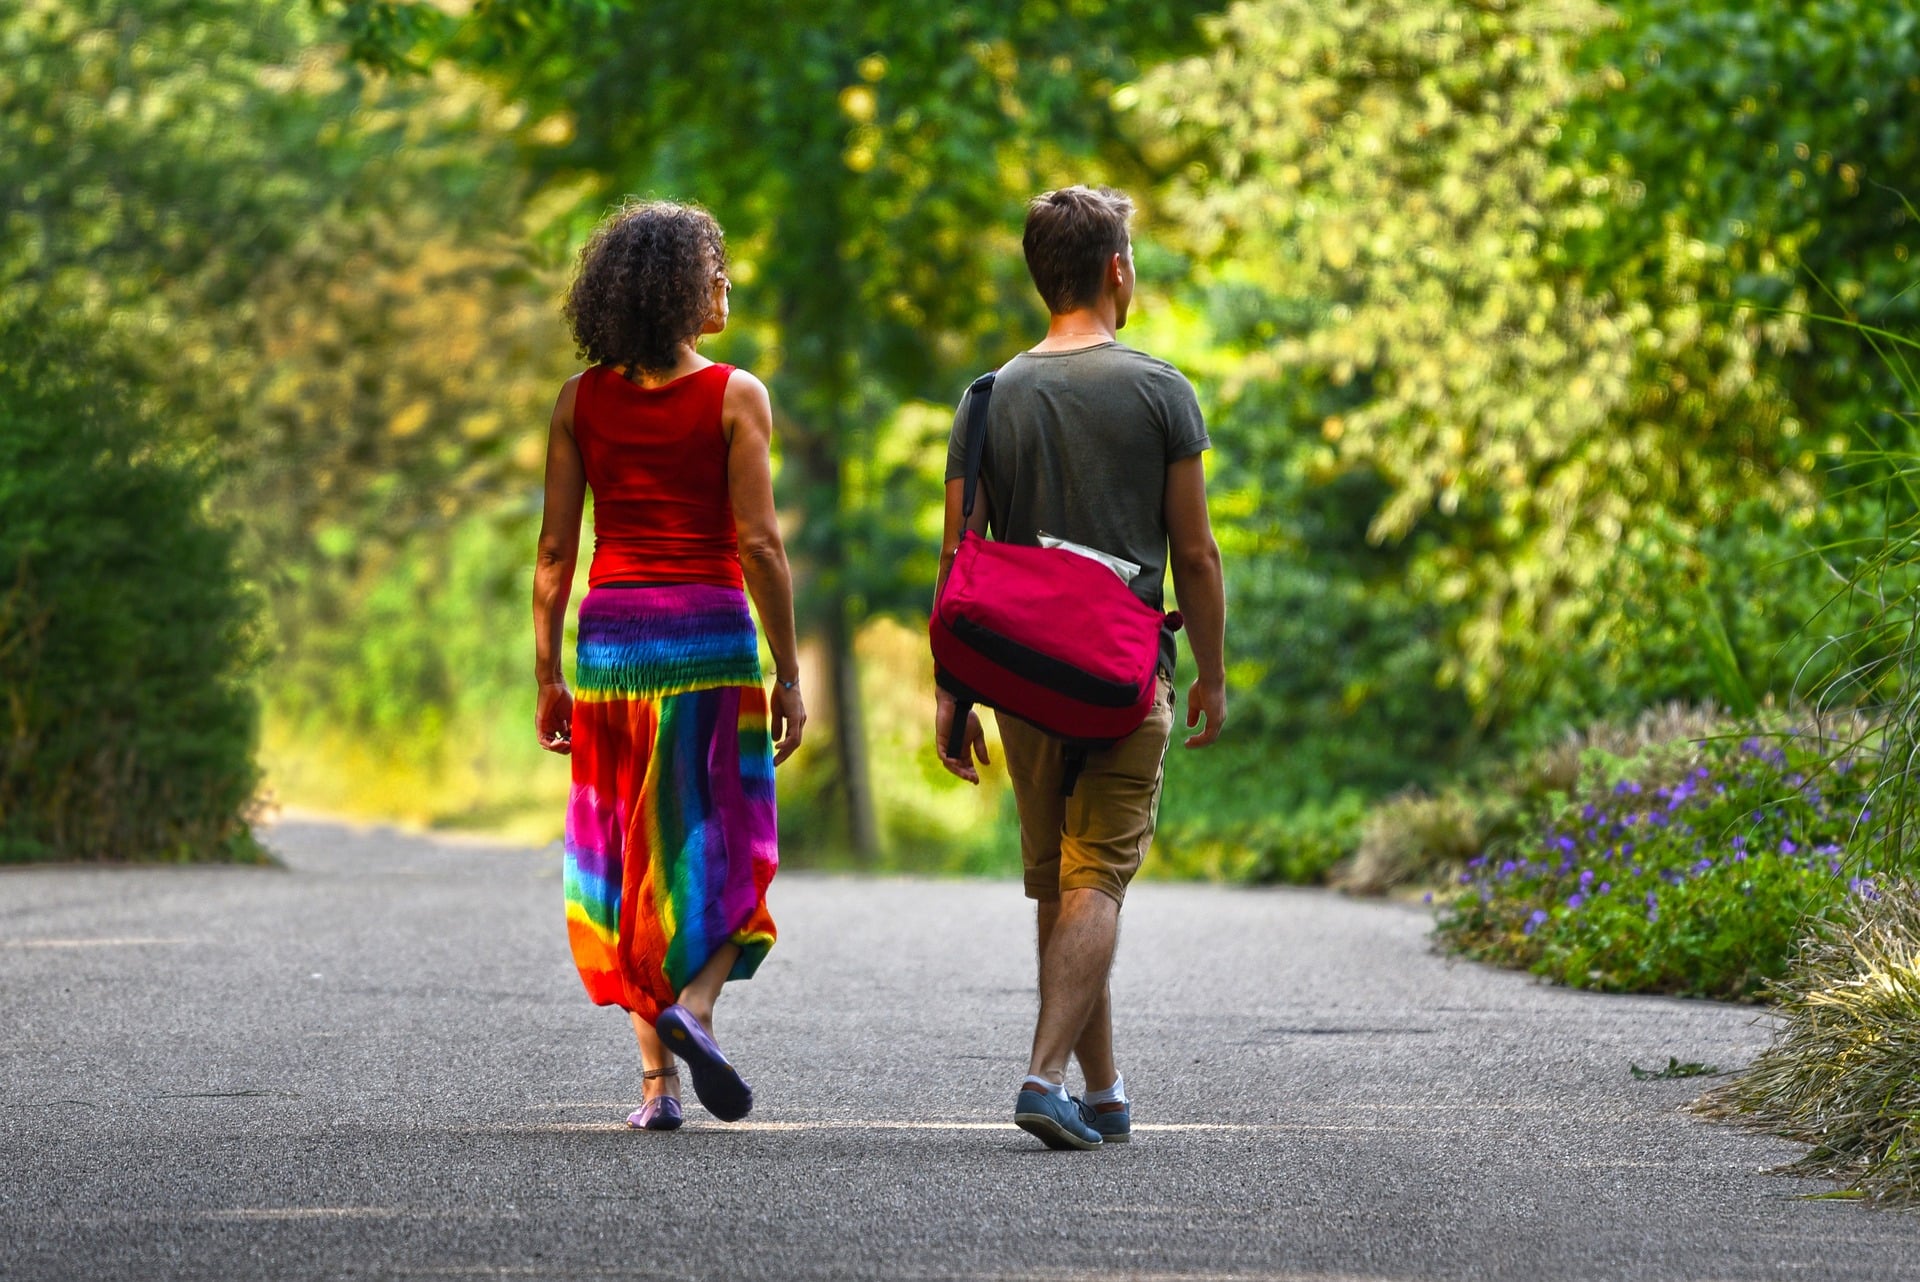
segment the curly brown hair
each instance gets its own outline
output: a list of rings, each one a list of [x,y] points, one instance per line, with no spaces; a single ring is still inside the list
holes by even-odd
[[[712,312],[715,278],[725,267],[724,233],[706,210],[673,202],[628,200],[602,221],[582,250],[579,267],[563,307],[582,356],[592,362],[657,374],[678,364],[680,344],[697,338]]]

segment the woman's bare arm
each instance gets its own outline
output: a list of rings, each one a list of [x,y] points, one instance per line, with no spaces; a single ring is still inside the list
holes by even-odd
[[[774,659],[776,684],[769,697],[776,765],[785,761],[800,744],[806,719],[804,702],[796,685],[799,673],[791,575],[773,495],[770,454],[772,419],[770,399],[763,383],[747,371],[737,369],[730,375],[723,402],[722,421],[729,438],[728,480],[743,575]]]
[[[562,754],[570,751],[572,697],[563,679],[562,654],[566,614],[578,551],[586,485],[583,465],[573,431],[573,414],[579,377],[575,376],[563,386],[550,420],[542,526],[537,547],[533,599],[536,683],[538,687],[536,729],[542,746]]]

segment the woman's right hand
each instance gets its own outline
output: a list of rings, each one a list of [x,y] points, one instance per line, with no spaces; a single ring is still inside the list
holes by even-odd
[[[769,729],[774,741],[774,764],[778,766],[786,761],[801,744],[807,715],[802,696],[797,687],[789,688],[776,682],[772,688],[769,701],[770,720]]]
[[[563,680],[539,685],[536,709],[536,729],[540,745],[543,749],[563,755],[571,753],[571,717],[573,709],[573,696]]]

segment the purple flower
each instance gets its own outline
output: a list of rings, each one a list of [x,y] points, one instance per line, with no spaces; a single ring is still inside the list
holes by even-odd
[[[1583,890],[1591,886],[1595,876],[1594,872],[1590,869],[1586,869],[1581,872],[1579,878],[1579,884]]]
[[[1517,867],[1516,863],[1511,860],[1506,860],[1500,866],[1499,871],[1502,876],[1511,875],[1516,871]]]
[[[1546,910],[1535,910],[1528,918],[1523,927],[1523,934],[1530,936],[1549,919]]]
[[[1799,849],[1798,845],[1789,838],[1783,838],[1779,845],[1780,854],[1789,855],[1795,854]]]
[[[1611,882],[1601,882],[1598,888],[1598,893],[1603,895],[1609,893],[1611,889]]]
[[[1566,902],[1567,906],[1570,910],[1577,910],[1584,904],[1586,897],[1583,893],[1577,892],[1569,896]]]

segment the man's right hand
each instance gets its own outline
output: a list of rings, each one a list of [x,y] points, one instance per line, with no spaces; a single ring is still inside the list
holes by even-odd
[[[954,776],[977,786],[980,780],[975,761],[989,765],[990,759],[982,725],[977,713],[969,709],[961,759],[955,759],[947,756],[947,747],[957,710],[957,699],[943,688],[936,691],[936,709],[934,735],[934,745],[942,765]]]
[[[1185,748],[1200,748],[1212,744],[1219,736],[1226,722],[1227,714],[1226,690],[1224,681],[1209,682],[1195,679],[1188,692],[1186,724],[1189,730],[1199,726],[1201,717],[1205,716],[1205,726],[1198,734],[1185,740]]]

